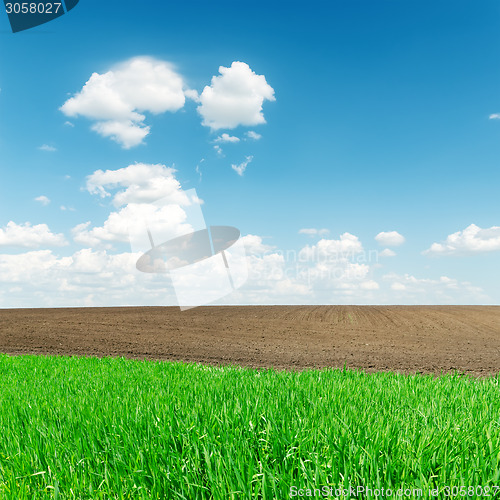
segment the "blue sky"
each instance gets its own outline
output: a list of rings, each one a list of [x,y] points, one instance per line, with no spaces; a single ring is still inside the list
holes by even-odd
[[[500,8],[497,2],[441,1],[398,2],[394,1],[268,2],[154,2],[154,9],[141,2],[102,2],[82,0],[74,10],[51,23],[23,32],[11,34],[6,14],[0,15],[0,170],[0,307],[88,305],[176,304],[172,288],[166,277],[145,277],[119,258],[131,249],[108,225],[104,239],[89,238],[91,228],[104,228],[108,218],[124,208],[112,203],[116,192],[148,188],[131,183],[128,171],[123,173],[120,186],[100,185],[111,195],[103,198],[88,190],[88,177],[98,170],[117,171],[136,164],[174,166],[175,174],[149,172],[153,184],[165,176],[184,190],[196,188],[207,224],[235,225],[246,238],[251,275],[246,285],[220,303],[499,303],[500,216],[498,203],[500,132],[500,50],[499,38]],[[94,72],[101,84],[111,72],[123,98],[134,112],[145,116],[135,124],[150,131],[139,144],[124,143],[91,129],[101,122],[115,128],[117,111],[100,118],[94,101],[79,99],[72,116],[60,108],[78,95]],[[245,107],[246,91],[231,86],[233,121],[230,126],[207,127],[202,94],[234,61],[247,65],[242,73],[258,106],[250,111]],[[128,103],[148,87],[147,76],[133,84],[132,60],[149,61],[150,68],[170,68],[161,84],[174,89],[173,78],[181,78],[186,103],[177,109],[154,113]],[[315,248],[329,263],[310,260],[299,265],[291,255],[314,255]],[[224,88],[210,110],[212,118],[221,116]],[[251,158],[241,176],[232,166],[241,165]],[[260,95],[265,123],[258,123]],[[85,234],[74,229],[89,221]],[[223,142],[223,133],[240,141]],[[250,139],[249,131],[262,137]]]

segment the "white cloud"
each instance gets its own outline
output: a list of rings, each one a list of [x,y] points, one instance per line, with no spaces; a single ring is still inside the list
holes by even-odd
[[[257,133],[254,131],[249,131],[245,133],[248,139],[256,140],[260,140],[262,137],[262,135]]]
[[[300,251],[299,258],[306,260],[318,261],[320,260],[344,258],[359,253],[363,252],[363,247],[358,237],[347,232],[339,236],[340,240],[322,239],[316,244],[311,246],[307,245]]]
[[[483,229],[472,223],[465,229],[449,235],[443,243],[433,243],[430,248],[423,252],[424,255],[438,256],[439,255],[470,255],[500,250],[500,227],[494,226],[489,228]]]
[[[249,163],[252,161],[253,157],[251,156],[247,156],[245,161],[237,165],[233,164],[231,166],[234,171],[236,171],[239,176],[243,176],[244,173]]]
[[[91,227],[90,221],[79,224],[72,229],[72,234],[74,241],[84,246],[94,247],[101,246],[112,249],[112,244],[120,242],[126,243],[133,239],[138,239],[145,230],[145,226],[135,224],[135,221],[148,221],[148,228],[152,234],[163,234],[161,243],[179,235],[192,232],[193,228],[188,222],[186,211],[179,204],[174,204],[158,207],[150,203],[130,203],[118,211],[110,213],[103,226]]]
[[[75,208],[71,207],[66,207],[68,206],[61,205],[60,208],[61,211],[76,211]]]
[[[115,170],[97,170],[87,178],[86,188],[90,194],[97,194],[102,198],[111,196],[110,190],[125,188],[118,191],[113,198],[113,204],[117,207],[132,203],[150,203],[164,197],[169,197],[173,203],[186,203],[186,195],[181,189],[181,185],[175,177],[175,169],[161,164],[152,164],[136,163],[127,167]]]
[[[396,256],[396,252],[388,248],[382,250],[379,254],[380,257],[392,257]]]
[[[37,248],[43,246],[63,246],[67,244],[63,234],[58,234],[52,233],[46,224],[32,225],[28,222],[19,225],[11,220],[6,226],[0,229],[0,246],[11,246],[29,248]]]
[[[253,235],[249,234],[240,238],[245,246],[247,254],[252,255],[264,254],[274,249],[274,246],[264,244],[261,237],[257,235]]]
[[[387,274],[383,278],[389,296],[371,276],[373,267],[370,263],[356,262],[358,256],[364,256],[363,247],[356,236],[346,233],[337,240],[326,240],[312,252],[309,246],[304,253],[307,259],[302,261],[302,251],[289,255],[264,242],[260,235],[248,235],[241,237],[247,252],[249,279],[242,288],[219,302],[242,304],[344,304],[402,303],[414,304],[437,303],[485,303],[488,299],[479,287],[444,276],[437,279],[420,279],[410,275]],[[140,273],[135,266],[139,253],[122,253],[112,254],[105,250],[93,250],[86,248],[67,256],[59,256],[48,250],[31,251],[15,255],[0,255],[0,307],[139,305],[176,305],[175,294],[168,275]],[[196,275],[187,275],[186,279],[196,282]],[[323,259],[313,257],[323,255]]]
[[[400,246],[405,242],[405,238],[401,234],[396,231],[391,231],[389,232],[381,232],[375,236],[375,240],[381,245],[386,246]]]
[[[214,142],[219,143],[236,143],[241,142],[239,138],[235,136],[231,136],[227,133],[223,133],[223,134],[215,139]]]
[[[304,246],[298,254],[299,281],[307,283],[311,286],[317,301],[322,302],[330,302],[336,299],[352,297],[355,292],[359,294],[357,299],[372,297],[371,293],[379,288],[378,283],[371,278],[372,268],[366,253],[358,237],[349,233],[344,233],[337,239],[322,239],[317,244]],[[368,295],[362,295],[365,291]]]
[[[73,240],[82,245],[93,247],[102,246],[109,249],[114,243],[140,241],[145,229],[146,220],[151,233],[161,235],[162,242],[174,237],[191,232],[193,228],[188,218],[188,212],[191,207],[199,206],[203,200],[196,199],[181,189],[181,185],[175,177],[175,169],[159,164],[147,164],[140,163],[116,170],[96,171],[88,177],[86,186],[89,193],[98,195],[102,198],[112,198],[112,204],[119,209],[110,213],[102,226],[93,227],[90,221],[83,222],[72,229]],[[155,202],[162,200],[160,206]],[[201,224],[198,216],[197,223]]]
[[[500,113],[494,113],[489,115],[489,119],[493,119],[495,120],[500,119]]]
[[[249,271],[249,281],[231,299],[233,303],[305,304],[330,303],[349,303],[358,302],[373,303],[375,299],[375,291],[379,289],[379,285],[371,276],[372,270],[369,263],[357,262],[358,258],[365,255],[359,238],[346,232],[337,240],[322,240],[313,246],[306,246],[299,251],[280,251],[273,247],[262,243],[262,237],[250,235],[244,237],[247,250]]]
[[[303,228],[299,230],[299,234],[305,234],[311,236],[315,236],[317,235],[322,236],[328,234],[329,234],[329,230],[324,228],[323,229],[307,228]]]
[[[74,128],[74,124],[73,123],[69,121],[65,121],[64,124],[65,126],[69,127]]]
[[[213,76],[210,86],[205,87],[199,99],[200,103],[198,110],[203,119],[203,125],[207,126],[214,130],[225,128],[232,129],[240,125],[251,126],[266,123],[262,109],[264,100],[275,101],[274,89],[268,84],[264,75],[257,75],[246,63],[234,61],[229,68],[223,66],[219,67],[220,76]]]
[[[168,275],[139,273],[134,265],[141,254],[125,253],[111,254],[104,250],[93,250],[85,248],[67,257],[60,257],[48,250],[29,252],[17,255],[0,255],[0,281],[4,286],[0,288],[0,306],[7,307],[36,306],[143,305],[176,305],[175,295]],[[243,288],[220,301],[224,303],[261,304],[294,303],[335,303],[365,300],[373,303],[372,294],[379,287],[374,281],[366,277],[366,267],[355,266],[351,269],[344,263],[339,263],[337,273],[306,272],[287,265],[285,258],[269,245],[264,244],[261,237],[253,234],[242,237],[247,249],[250,276]],[[15,291],[8,294],[2,292],[6,285]],[[186,280],[193,280],[197,277],[187,275]]]
[[[53,152],[57,151],[57,148],[54,147],[46,144],[44,144],[38,148],[39,150],[49,152]]]
[[[51,203],[50,202],[51,200],[46,196],[42,195],[35,198],[33,199],[36,201],[40,203],[45,206],[46,206]]]
[[[481,288],[473,285],[470,282],[462,281],[444,276],[437,279],[419,278],[409,274],[399,275],[395,273],[391,273],[383,276],[383,280],[390,283],[390,289],[397,292],[397,303],[430,304],[459,304],[482,303],[489,302],[490,299],[486,296]]]
[[[24,282],[29,283],[35,274],[41,274],[49,268],[53,266],[56,259],[51,250],[40,250],[38,251],[32,251],[20,254],[12,255],[0,255],[0,281],[4,283],[19,283]]]
[[[91,129],[100,134],[101,136],[110,138],[121,145],[125,149],[129,149],[142,143],[144,138],[150,133],[150,126],[145,126],[142,122],[136,123],[131,120],[125,121],[113,121],[99,122],[91,126]]]
[[[184,92],[185,96],[195,102],[199,102],[199,95],[197,91],[193,89],[185,89]]]
[[[66,101],[60,109],[66,116],[73,117],[82,116],[98,122],[91,128],[105,137],[109,137],[120,144],[126,149],[139,145],[149,133],[150,128],[144,124],[145,117],[144,112],[150,112],[156,114],[167,112],[175,112],[184,106],[185,100],[183,79],[169,63],[148,57],[137,57],[120,64],[104,74],[93,73],[80,92]]]
[[[175,304],[175,298],[168,280],[164,275],[158,276],[149,275],[136,271],[135,264],[139,255],[128,253],[110,255],[105,251],[95,251],[88,249],[83,249],[67,257],[61,257],[54,254],[49,250],[32,251],[15,255],[0,255],[0,281],[4,286],[0,288],[0,305],[4,307],[40,307],[126,305]],[[6,285],[11,287],[12,292],[8,294],[2,293]]]
[[[249,275],[248,280],[243,287],[224,299],[223,303],[263,304],[294,303],[304,303],[311,294],[311,287],[298,279],[298,272],[287,277],[285,257],[277,252],[273,246],[263,243],[262,237],[255,235],[247,235],[242,237],[246,250]]]

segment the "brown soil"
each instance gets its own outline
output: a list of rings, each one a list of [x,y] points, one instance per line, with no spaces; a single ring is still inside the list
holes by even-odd
[[[181,312],[176,308],[151,307],[0,310],[0,352],[12,354],[43,354],[109,356],[190,361],[212,364],[235,364],[256,367],[270,367],[299,369],[317,367],[341,367],[360,368],[370,371],[388,371],[432,373],[459,372],[479,376],[500,373],[500,306],[230,306],[226,307],[203,307]]]

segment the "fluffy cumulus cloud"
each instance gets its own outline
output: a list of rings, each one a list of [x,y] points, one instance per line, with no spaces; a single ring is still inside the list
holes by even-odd
[[[75,242],[92,247],[101,245],[106,248],[112,248],[114,242],[131,242],[133,247],[136,242],[143,241],[148,229],[158,239],[157,244],[177,236],[191,232],[193,228],[188,219],[189,210],[199,208],[201,201],[192,194],[181,189],[181,185],[175,177],[175,169],[159,164],[146,164],[140,163],[116,170],[99,170],[88,176],[86,186],[89,193],[105,198],[111,198],[112,203],[118,210],[111,212],[102,226],[92,227],[90,221],[81,222],[71,230]],[[198,226],[202,225],[201,212],[197,209],[196,213]]]
[[[430,248],[423,252],[426,255],[434,256],[447,255],[470,255],[500,250],[500,227],[496,226],[483,229],[472,223],[465,229],[449,235],[444,242],[438,243],[433,243]]]
[[[161,164],[153,164],[138,163],[116,170],[98,170],[87,177],[86,188],[90,194],[96,194],[103,198],[112,196],[110,191],[118,189],[117,193],[113,196],[113,204],[118,207],[130,203],[150,203],[167,196],[175,203],[184,202],[186,194],[181,190],[181,185],[175,177],[175,169]]]
[[[302,249],[300,254],[301,258],[309,260],[321,260],[325,258],[341,258],[363,252],[363,247],[358,237],[347,232],[342,234],[338,240],[326,239],[322,239],[315,245],[307,245]]]
[[[177,111],[183,107],[187,97],[198,103],[198,111],[202,118],[204,125],[216,130],[225,128],[232,129],[240,125],[251,126],[265,123],[263,104],[265,100],[274,101],[274,90],[267,82],[265,76],[256,74],[246,63],[235,61],[228,67],[220,66],[220,75],[213,77],[210,85],[205,86],[200,96],[195,90],[186,88],[183,78],[169,62],[143,56],[131,59],[120,64],[103,73],[93,73],[82,89],[64,102],[60,109],[67,117],[75,118],[81,116],[93,121],[91,129],[99,134],[116,142],[126,149],[132,148],[144,142],[151,129],[146,123],[146,113],[158,114]],[[223,133],[215,142],[239,142],[240,138]],[[260,134],[250,130],[246,134],[245,139],[257,140],[261,138]],[[38,148],[45,151],[55,151],[55,147],[44,145]],[[74,126],[72,122],[66,121],[67,126]]]
[[[405,238],[401,234],[396,231],[390,231],[388,232],[381,232],[375,236],[375,239],[380,245],[389,247],[400,246],[405,242]]]
[[[93,73],[80,91],[64,103],[60,110],[68,117],[83,116],[96,122],[91,128],[105,137],[109,137],[127,149],[140,144],[150,131],[150,127],[144,124],[146,111],[155,114],[178,111],[185,104],[184,83],[182,78],[169,63],[148,57],[137,57],[125,62],[102,74]]]
[[[28,222],[20,224],[10,221],[6,226],[0,229],[0,246],[7,246],[28,248],[51,247],[63,246],[67,244],[63,234],[56,234],[52,232],[46,224],[42,224],[32,225]]]
[[[264,100],[275,101],[274,90],[267,82],[265,76],[256,74],[246,63],[235,61],[229,67],[219,66],[219,75],[212,78],[211,85],[205,87],[199,98],[199,103],[198,111],[203,119],[203,125],[208,126],[213,130],[224,129],[233,129],[240,125],[251,126],[262,124],[266,122],[262,111]]]
[[[109,249],[113,247],[113,243],[126,243],[140,239],[142,235],[146,236],[148,230],[154,235],[157,245],[174,237],[191,232],[194,228],[188,223],[186,211],[179,204],[169,204],[162,206],[151,204],[141,204],[131,203],[115,212],[111,212],[102,226],[92,227],[90,221],[79,224],[72,229],[72,234],[74,241],[84,246],[95,247],[102,246]],[[160,237],[156,235],[161,235],[161,242]]]

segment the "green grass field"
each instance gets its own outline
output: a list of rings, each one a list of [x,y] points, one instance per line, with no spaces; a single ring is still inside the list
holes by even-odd
[[[292,488],[367,486],[374,488],[422,488],[426,499],[428,489],[446,486],[500,486],[500,376],[481,381],[459,376],[407,376],[385,373],[369,374],[348,370],[292,372],[211,367],[178,363],[107,359],[0,355],[0,499],[74,498],[89,499],[139,498],[152,499],[288,499]],[[436,498],[454,498],[441,493]],[[489,497],[496,498],[492,488]]]

